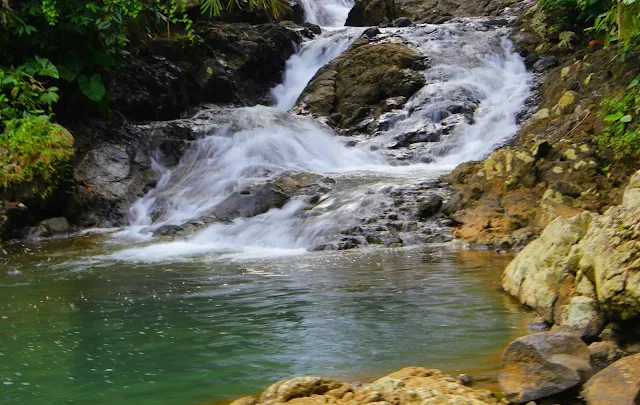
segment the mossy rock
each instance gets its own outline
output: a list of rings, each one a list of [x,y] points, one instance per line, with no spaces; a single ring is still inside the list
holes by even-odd
[[[72,169],[71,162],[74,155],[74,139],[71,133],[62,126],[45,121],[29,119],[12,131],[8,131],[0,135],[0,194],[0,200],[21,201],[44,199],[48,197],[65,182],[70,181]]]

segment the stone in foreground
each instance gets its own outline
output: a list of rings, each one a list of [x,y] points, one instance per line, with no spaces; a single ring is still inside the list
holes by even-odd
[[[500,373],[498,377],[501,390],[508,400],[515,403],[525,403],[557,394],[585,382],[592,374],[592,368],[590,362],[590,353],[588,348],[580,338],[573,334],[565,333],[542,332],[520,338],[511,343],[502,355]]]
[[[465,386],[460,380],[447,375],[437,370],[415,367],[409,367],[382,378],[370,384],[350,384],[320,377],[309,376],[296,378],[275,383],[262,393],[258,400],[251,398],[242,398],[235,401],[230,405],[273,405],[286,403],[290,405],[358,405],[362,404],[385,405],[478,405],[506,403],[495,398],[490,391],[481,389],[475,390]]]
[[[582,395],[588,405],[636,405],[640,403],[640,354],[636,354],[619,360],[594,376],[585,386]]]

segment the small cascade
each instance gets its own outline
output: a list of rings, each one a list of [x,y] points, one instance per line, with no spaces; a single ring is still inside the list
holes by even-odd
[[[336,27],[343,26],[347,19],[349,12],[354,5],[355,1],[353,0],[324,0],[320,1],[314,0],[298,0],[303,7],[304,8],[306,20],[311,23],[326,27]]]
[[[346,28],[335,30],[326,29],[321,36],[303,44],[300,50],[287,61],[283,82],[272,90],[272,95],[277,109],[288,110],[294,107],[299,96],[310,81],[320,68],[343,53],[362,33],[362,29],[354,28]]]

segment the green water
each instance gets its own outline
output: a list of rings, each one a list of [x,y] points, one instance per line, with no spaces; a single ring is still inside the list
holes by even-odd
[[[422,249],[378,250],[355,252],[323,252],[283,258],[240,260],[209,256],[158,264],[128,263],[92,258],[98,253],[120,249],[97,236],[25,247],[18,246],[0,256],[0,396],[2,404],[84,404],[189,405],[216,402],[258,392],[279,379],[308,374],[322,375],[350,380],[368,380],[410,365],[483,373],[495,371],[499,354],[509,340],[524,333],[523,326],[527,317],[498,290],[499,275],[509,258],[488,252],[463,251],[444,246]]]

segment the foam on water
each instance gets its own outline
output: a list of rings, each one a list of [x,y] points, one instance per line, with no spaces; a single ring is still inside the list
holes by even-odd
[[[332,30],[326,28],[321,36],[303,44],[298,52],[287,61],[283,82],[274,88],[271,93],[277,108],[284,110],[288,110],[294,107],[299,96],[310,81],[320,68],[340,55],[361,35],[363,29],[355,28],[347,28]]]
[[[355,2],[354,0],[299,0],[299,3],[303,6],[305,13],[305,17],[308,22],[322,26],[329,27],[343,26],[347,19],[349,13]]]
[[[208,128],[173,170],[157,168],[164,173],[156,188],[135,203],[130,210],[130,227],[119,235],[149,237],[153,231],[167,225],[179,225],[211,214],[220,203],[232,193],[257,182],[276,177],[289,170],[326,174],[337,180],[337,185],[322,203],[307,211],[304,201],[294,199],[283,207],[252,218],[240,218],[228,223],[216,223],[183,241],[136,247],[109,255],[110,259],[133,261],[164,261],[185,257],[213,255],[237,258],[268,257],[301,253],[316,246],[362,218],[379,205],[383,189],[391,184],[409,184],[435,177],[462,162],[482,158],[517,132],[516,118],[530,94],[530,78],[520,57],[500,29],[488,28],[480,21],[469,20],[449,24],[385,30],[388,40],[401,40],[428,56],[430,67],[424,73],[427,85],[409,100],[404,109],[395,111],[394,123],[377,136],[357,147],[349,147],[330,129],[309,119],[281,111],[291,107],[314,72],[355,38],[350,30],[329,33],[303,46],[300,52],[288,64],[283,85],[273,91],[280,109],[261,106],[228,110],[231,117],[225,126]],[[413,158],[401,161],[391,159],[385,144],[403,134],[430,128],[443,128],[450,124],[443,121],[451,121],[459,124],[438,142],[412,145]],[[452,105],[458,109],[472,111],[467,116],[454,109]],[[331,35],[336,35],[337,41],[331,44]]]

